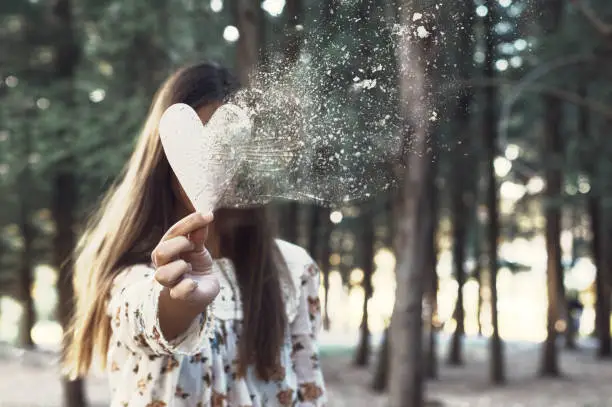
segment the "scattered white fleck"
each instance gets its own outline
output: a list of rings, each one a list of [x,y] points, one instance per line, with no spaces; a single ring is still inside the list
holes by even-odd
[[[416,31],[419,38],[427,38],[430,34],[427,29],[423,26],[419,26]]]

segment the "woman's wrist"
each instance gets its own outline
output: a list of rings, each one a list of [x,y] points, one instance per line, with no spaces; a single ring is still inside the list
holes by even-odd
[[[168,288],[165,288],[161,291],[158,306],[158,316],[162,333],[167,340],[172,340],[179,336],[186,331],[195,318],[199,315],[206,312],[207,306],[203,308],[201,304],[195,304],[188,301],[172,298]]]

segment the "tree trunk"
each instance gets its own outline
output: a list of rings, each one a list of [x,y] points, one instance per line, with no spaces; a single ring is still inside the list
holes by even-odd
[[[453,223],[454,229],[453,236],[453,266],[455,273],[457,284],[457,299],[454,313],[454,317],[456,321],[456,327],[451,340],[448,358],[448,364],[456,366],[463,365],[462,348],[462,344],[465,333],[465,318],[463,288],[466,279],[465,264],[465,241],[466,237],[465,220],[465,208],[457,209],[459,206],[463,207],[464,205],[453,203]]]
[[[330,260],[331,252],[330,240],[333,227],[330,221],[330,210],[326,208],[321,208],[321,226],[323,230],[322,232],[321,245],[321,257],[320,262],[323,272],[324,296],[324,302],[323,329],[327,331],[330,329],[330,322],[328,309],[329,289]]]
[[[587,210],[590,222],[592,236],[591,245],[591,253],[596,270],[595,289],[596,293],[595,314],[595,335],[599,341],[597,353],[598,358],[612,358],[612,342],[610,332],[611,295],[608,277],[609,273],[609,261],[606,255],[609,245],[609,232],[602,213],[600,192],[591,191],[587,200]],[[590,117],[588,109],[580,107],[578,118],[578,130],[584,140],[588,143],[592,143],[595,147],[591,151],[596,157],[599,150],[599,140],[594,139],[590,126]],[[597,179],[598,174],[591,154],[581,158],[585,164],[585,170],[591,179]],[[586,86],[582,86],[580,90],[581,97],[588,97],[588,91]]]
[[[454,158],[454,167],[453,172],[457,178],[453,182],[453,188],[451,201],[452,209],[453,239],[453,268],[457,283],[457,299],[454,314],[456,325],[451,341],[448,358],[448,364],[457,366],[463,364],[462,349],[462,344],[465,333],[465,315],[463,289],[466,279],[465,261],[467,232],[467,222],[469,218],[468,209],[466,202],[467,198],[465,175],[465,168],[467,164],[465,160],[467,140],[460,140],[465,136],[461,135],[459,144],[455,147]],[[461,97],[459,109],[464,109],[460,116],[462,125],[458,126],[458,131],[467,135],[469,123],[468,103],[464,104],[465,101]]]
[[[463,364],[462,344],[465,333],[465,318],[463,288],[466,280],[465,260],[468,223],[471,216],[468,212],[469,190],[467,177],[472,175],[467,169],[470,146],[469,138],[470,130],[470,108],[473,98],[472,89],[466,89],[459,95],[455,111],[455,136],[456,143],[452,155],[453,179],[452,183],[451,212],[453,228],[453,267],[458,286],[458,292],[455,312],[456,326],[452,339],[448,359],[448,363],[455,366]],[[456,57],[459,61],[457,74],[460,80],[467,81],[471,75],[473,49],[472,40],[473,5],[468,2],[459,2],[454,5],[457,9],[456,34],[456,44],[458,53]]]
[[[323,276],[324,295],[323,314],[323,330],[329,330],[330,324],[328,309],[329,277],[330,267],[329,259],[331,254],[330,241],[332,226],[329,220],[330,209],[312,205],[311,216],[311,222],[309,242],[309,250],[312,256],[319,265]]]
[[[384,330],[382,342],[379,350],[378,361],[372,385],[373,390],[378,393],[383,393],[387,388],[389,379],[390,361],[389,326]]]
[[[483,134],[483,144],[485,149],[487,168],[486,175],[487,179],[486,202],[488,217],[487,239],[489,247],[489,266],[492,325],[493,330],[490,342],[490,378],[494,384],[501,384],[505,382],[505,374],[503,348],[499,332],[498,313],[497,273],[498,269],[498,256],[497,249],[499,234],[498,194],[497,182],[494,167],[494,161],[497,154],[497,91],[493,86],[485,89],[485,102]],[[495,0],[487,0],[485,4],[489,11],[484,18],[486,43],[484,76],[486,80],[495,80],[495,34],[494,29],[495,21],[493,13],[497,5]]]
[[[390,339],[389,326],[387,326],[384,331],[382,341],[380,345],[380,349],[378,354],[374,376],[372,385],[372,389],[376,392],[381,393],[387,390],[390,370]],[[387,234],[387,245],[394,247],[394,243],[396,235],[395,212],[396,212],[399,200],[397,196],[397,191],[391,191],[388,195],[386,207],[386,219],[388,231]]]
[[[298,202],[288,202],[282,207],[278,209],[281,215],[285,215],[281,231],[284,239],[292,243],[297,244],[298,239],[299,235],[299,227],[300,207]]]
[[[74,294],[72,282],[73,261],[72,254],[76,241],[76,237],[73,229],[74,225],[74,215],[76,207],[77,191],[75,176],[69,171],[56,174],[53,192],[52,214],[56,224],[56,234],[54,240],[53,262],[59,271],[58,286],[59,294],[58,313],[59,319],[63,327],[68,327],[72,315]],[[81,380],[71,381],[64,379],[62,383],[64,391],[64,405],[74,407],[86,405],[83,384]],[[64,343],[64,350],[69,346],[69,340],[65,336]]]
[[[65,333],[68,328],[72,314],[74,296],[72,282],[73,265],[71,256],[75,246],[76,239],[74,229],[74,220],[78,195],[74,169],[75,159],[70,155],[59,163],[53,181],[53,193],[52,214],[56,227],[56,233],[53,244],[53,264],[59,270],[58,283],[58,309],[59,319]],[[74,32],[73,7],[71,0],[55,0],[52,4],[51,11],[56,30],[55,49],[55,76],[57,81],[67,84],[64,99],[69,107],[73,102],[73,87],[76,69],[80,56],[80,49]],[[81,379],[72,381],[63,376],[62,380],[64,407],[83,407],[87,406],[84,387]],[[58,135],[65,148],[69,148],[68,130],[65,130]],[[69,339],[64,337],[62,359],[67,349]]]
[[[364,229],[363,230],[363,269],[364,273],[363,277],[364,301],[362,311],[362,319],[360,329],[360,339],[356,352],[354,362],[355,366],[368,366],[371,352],[370,345],[370,331],[368,321],[368,311],[367,306],[369,300],[373,294],[372,279],[374,268],[374,255],[375,237],[374,218],[373,213],[368,213],[363,216]]]
[[[483,333],[482,318],[483,294],[483,284],[482,269],[480,259],[476,258],[476,269],[474,273],[476,279],[478,284],[478,288],[477,311],[477,318],[478,336],[482,337]]]
[[[33,274],[33,243],[35,236],[35,231],[31,221],[32,213],[28,200],[28,195],[25,189],[31,185],[31,169],[28,163],[29,157],[32,151],[31,144],[31,131],[28,127],[25,131],[23,158],[24,166],[19,178],[19,189],[20,187],[19,200],[20,207],[19,214],[19,227],[23,242],[21,253],[19,276],[20,298],[23,307],[23,311],[20,329],[19,344],[26,349],[34,348],[35,345],[31,335],[32,329],[36,321],[36,315],[34,303],[32,296]]]
[[[284,14],[286,18],[285,27],[285,40],[283,54],[283,66],[289,69],[294,67],[298,61],[302,45],[302,39],[303,9],[301,0],[287,0],[285,3]],[[286,209],[286,216],[287,240],[296,244],[298,237],[298,229],[300,210],[299,202],[287,202]]]
[[[575,322],[574,307],[570,305],[570,301],[575,301],[567,296],[563,295],[563,304],[566,322],[565,347],[568,350],[576,350],[578,347],[577,343],[578,331],[578,326]],[[577,260],[577,250],[576,245],[577,239],[575,230],[580,225],[580,215],[579,215],[583,208],[577,205],[571,209],[571,223],[570,228],[572,236],[572,259],[570,263],[567,267],[569,269],[573,268]],[[561,277],[563,280],[563,275],[566,271],[563,268]],[[561,281],[561,286],[564,287],[563,281]]]
[[[424,190],[423,180],[431,164],[429,156],[425,150],[418,147],[417,153],[411,159],[409,181],[403,187],[406,191],[401,208],[402,216],[398,221],[398,244],[395,251],[397,260],[396,272],[397,278],[396,301],[391,323],[390,334],[392,359],[391,365],[390,402],[393,407],[422,407],[424,392],[423,386],[422,319],[422,302],[425,277],[426,230],[431,219],[429,197]],[[424,142],[426,130],[422,129],[416,137]]]
[[[426,299],[429,310],[427,317],[428,328],[427,326],[428,339],[426,357],[426,374],[429,379],[436,379],[438,375],[437,346],[438,324],[438,310],[437,301],[438,285],[437,262],[437,235],[439,210],[438,203],[438,191],[436,180],[439,165],[437,161],[437,146],[431,146],[435,161],[433,163],[428,182],[429,194],[431,201],[431,213],[432,219],[428,226],[426,245],[426,259],[427,261],[424,272],[431,277],[428,279],[430,283],[426,293]]]
[[[544,192],[546,225],[545,230],[547,257],[547,294],[548,298],[547,317],[547,337],[543,345],[540,372],[544,376],[558,376],[560,372],[558,363],[556,323],[559,319],[564,293],[562,289],[562,270],[560,241],[561,227],[561,205],[557,202],[562,196],[562,163],[564,156],[561,134],[562,106],[559,100],[550,96],[544,96],[542,101],[544,112],[543,123],[544,145],[543,152],[546,156],[548,163],[545,174],[546,188]],[[557,31],[559,27],[564,3],[562,0],[551,0],[542,5],[541,25],[544,32],[548,35]]]
[[[540,371],[543,376],[558,376],[560,372],[558,363],[557,340],[557,332],[556,325],[560,318],[561,299],[560,295],[563,291],[560,286],[562,275],[561,250],[560,242],[561,228],[561,212],[560,205],[556,202],[561,198],[562,188],[561,162],[563,158],[563,149],[560,131],[560,123],[562,119],[562,107],[560,102],[555,98],[546,97],[544,101],[544,129],[545,145],[544,150],[549,160],[549,166],[546,170],[546,187],[545,194],[546,204],[545,213],[546,223],[545,232],[547,256],[547,288],[548,300],[547,323],[547,338],[544,344]]]
[[[23,311],[20,329],[19,343],[23,348],[30,349],[34,348],[35,346],[31,333],[36,321],[36,315],[34,303],[32,296],[33,274],[33,267],[32,248],[34,236],[34,230],[30,218],[31,214],[27,209],[27,204],[22,202],[21,206],[20,223],[20,230],[23,240],[23,247],[21,253],[21,257],[19,274],[20,298],[23,307]]]
[[[477,211],[478,204],[476,204],[474,223],[473,256],[475,263],[473,274],[478,286],[478,293],[476,314],[478,330],[478,336],[482,337],[482,321],[483,291],[484,285],[482,261],[481,223],[480,222]]]
[[[321,226],[321,218],[320,211],[319,207],[313,204],[311,207],[311,211],[310,222],[311,220],[309,238],[308,249],[312,257],[316,260],[320,260],[319,255],[320,246]]]
[[[588,208],[592,232],[592,254],[596,268],[596,276],[595,287],[596,291],[595,318],[595,329],[599,344],[597,354],[598,358],[608,358],[612,357],[612,344],[610,332],[610,315],[611,311],[610,296],[610,288],[607,279],[608,265],[608,261],[603,261],[602,254],[608,249],[602,245],[603,241],[610,241],[606,238],[602,239],[602,229],[601,225],[602,219],[601,212],[601,208],[596,197],[590,196],[588,200]]]
[[[245,86],[251,83],[260,65],[263,65],[263,30],[264,24],[261,3],[259,0],[235,0],[232,4],[235,24],[239,31],[240,35],[237,43],[236,54],[236,68],[239,80]]]
[[[284,54],[283,66],[293,67],[299,59],[302,43],[303,8],[301,0],[287,0],[285,3],[285,7],[284,12],[286,16]]]
[[[428,140],[426,96],[428,87],[432,85],[432,78],[426,70],[431,45],[436,44],[431,37],[417,43],[408,31],[399,37],[397,49],[398,65],[402,67],[399,73],[399,85],[401,100],[401,113],[404,120],[404,152],[408,151],[407,146],[410,145],[410,155],[407,159],[409,171],[405,170],[398,206],[397,232],[395,252],[397,261],[396,268],[397,287],[396,292],[396,300],[390,327],[390,353],[392,353],[389,389],[389,402],[391,407],[420,407],[424,405],[424,389],[422,305],[425,277],[427,234],[432,217],[430,196],[426,185],[433,162],[427,147],[436,140]],[[412,18],[415,8],[412,1],[406,0],[402,3],[400,14],[400,25],[410,27],[414,24]],[[427,30],[432,34],[434,24]],[[425,21],[418,21],[421,26]]]

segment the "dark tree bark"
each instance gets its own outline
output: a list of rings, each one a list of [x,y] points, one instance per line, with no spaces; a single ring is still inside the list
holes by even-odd
[[[285,38],[283,53],[283,67],[290,69],[294,67],[298,61],[303,43],[302,28],[303,20],[303,8],[301,0],[289,0],[285,2],[284,14],[286,19],[284,32]],[[298,238],[298,227],[300,212],[300,206],[298,202],[288,202],[285,207],[286,221],[286,232],[287,240],[296,243]]]
[[[323,325],[323,329],[328,330],[330,329],[330,321],[328,309],[329,289],[330,260],[331,252],[330,240],[333,226],[330,220],[330,210],[327,208],[321,208],[321,225],[323,230],[321,240],[321,254],[320,263],[322,268],[324,289],[324,304]]]
[[[427,287],[425,296],[428,306],[427,324],[428,342],[426,348],[426,374],[429,379],[436,379],[438,375],[437,342],[438,328],[437,324],[438,308],[437,295],[438,291],[437,258],[438,251],[437,242],[437,235],[439,216],[439,196],[436,181],[439,165],[437,159],[438,148],[432,145],[432,153],[435,161],[432,162],[432,168],[427,182],[429,191],[428,194],[431,201],[431,221],[428,226],[426,242],[426,264],[424,272],[428,275],[429,287]]]
[[[560,103],[554,99],[546,99],[545,104],[545,151],[551,162],[556,162],[555,168],[547,168],[546,173],[546,184],[545,197],[547,201],[545,212],[546,224],[545,230],[547,257],[547,286],[548,300],[547,323],[547,338],[544,343],[540,374],[547,376],[558,376],[560,372],[558,363],[557,334],[556,324],[560,317],[561,297],[560,276],[562,272],[560,239],[561,229],[561,211],[559,205],[555,202],[562,194],[562,182],[561,171],[559,162],[564,154],[560,138],[559,123],[562,117]]]
[[[568,297],[564,296],[563,306],[565,310],[566,322],[565,347],[568,350],[578,350],[577,338],[579,333],[578,330],[578,325],[574,322],[573,307],[570,307],[570,301],[574,301]],[[573,244],[572,247],[572,258],[571,262],[568,266],[569,270],[575,265],[577,258],[577,253],[576,242],[577,240],[575,231],[577,226],[580,224],[580,214],[583,208],[577,205],[576,207],[572,208],[571,219],[571,228]]]
[[[311,221],[309,238],[308,249],[311,255],[315,259],[319,260],[320,240],[320,235],[321,221],[320,210],[318,206],[312,205],[310,207],[311,211],[310,220]]]
[[[501,384],[505,382],[505,374],[503,348],[499,332],[498,313],[497,303],[498,299],[497,285],[498,255],[497,249],[499,233],[498,194],[497,182],[494,167],[494,161],[497,154],[497,90],[493,87],[487,87],[485,91],[483,138],[487,166],[486,175],[487,180],[486,203],[488,218],[487,238],[489,253],[489,265],[492,324],[493,330],[490,342],[490,378],[494,384]],[[495,0],[487,0],[485,4],[489,11],[484,18],[486,47],[485,52],[485,62],[484,75],[487,80],[495,80],[495,54],[494,11],[497,5]]]
[[[470,149],[470,108],[473,98],[473,93],[472,89],[466,89],[459,95],[455,111],[455,138],[456,142],[452,154],[453,179],[451,186],[451,213],[453,229],[453,269],[458,285],[458,293],[455,311],[456,327],[452,337],[448,358],[448,363],[455,366],[463,364],[462,344],[465,333],[465,318],[463,288],[466,280],[465,260],[466,254],[466,245],[468,226],[471,216],[468,205],[471,191],[468,187],[468,179],[471,175],[467,165],[474,159],[469,157]],[[457,74],[460,80],[467,81],[471,75],[473,49],[472,40],[473,5],[468,2],[459,2],[454,5],[457,9],[456,22],[456,42],[458,53],[456,57],[459,61]]]
[[[547,321],[547,337],[543,345],[540,374],[544,376],[560,376],[557,343],[557,332],[556,325],[560,318],[564,301],[563,274],[560,239],[561,235],[561,206],[559,202],[562,196],[562,174],[564,155],[564,150],[561,131],[562,113],[562,102],[556,98],[544,95],[543,102],[544,113],[543,122],[544,145],[543,152],[547,159],[547,166],[545,172],[545,179],[546,185],[544,193],[545,203],[545,235],[547,255],[547,290],[548,298]],[[548,1],[546,13],[542,18],[543,29],[552,32],[556,31],[559,26],[563,4],[560,0]]]
[[[295,244],[298,242],[299,234],[300,204],[296,202],[288,202],[279,208],[279,212],[283,218],[283,224],[281,228],[281,232],[284,239]]]
[[[595,313],[595,335],[599,341],[597,353],[598,358],[612,358],[612,342],[610,332],[610,316],[612,304],[610,302],[611,295],[609,281],[609,261],[605,259],[609,243],[608,232],[605,228],[605,220],[602,212],[600,192],[591,191],[587,199],[587,212],[589,217],[592,236],[591,245],[591,253],[596,270],[595,290],[596,294]],[[597,156],[599,141],[591,132],[589,110],[581,106],[578,117],[578,131],[584,140],[594,146],[590,152]],[[590,153],[582,158],[587,173],[592,180],[598,177],[594,159]],[[584,98],[588,97],[588,92],[585,85],[579,91]]]
[[[57,226],[56,235],[54,241],[53,263],[59,270],[58,286],[60,299],[58,312],[61,324],[65,327],[69,326],[72,314],[74,293],[72,282],[73,261],[72,252],[76,243],[76,237],[74,231],[74,222],[75,206],[78,194],[74,174],[70,172],[64,172],[56,176],[54,184],[52,211]],[[70,381],[64,378],[62,382],[64,393],[64,405],[74,407],[86,405],[84,388],[82,380]],[[67,336],[64,340],[64,350],[70,344]]]
[[[476,258],[476,268],[474,274],[476,280],[478,284],[478,289],[477,312],[477,316],[478,336],[482,337],[483,333],[482,320],[483,292],[483,281],[481,261],[478,256]]]
[[[329,219],[330,209],[313,205],[311,207],[311,221],[309,241],[309,250],[312,256],[319,265],[323,278],[324,293],[323,310],[323,328],[329,331],[330,323],[328,309],[329,277],[330,265],[329,260],[331,253],[330,240],[333,227]]]
[[[23,150],[23,161],[25,164],[19,176],[19,227],[23,242],[20,259],[19,279],[20,297],[23,308],[23,315],[20,327],[19,344],[26,349],[32,349],[35,345],[33,341],[31,333],[36,321],[36,315],[34,303],[32,296],[33,272],[33,244],[35,237],[35,230],[32,224],[32,213],[31,206],[28,199],[28,194],[26,189],[30,187],[32,181],[31,168],[28,162],[32,150],[31,143],[31,129],[26,125]]]
[[[371,350],[370,345],[371,336],[368,321],[368,313],[367,304],[373,293],[372,281],[372,277],[374,269],[374,254],[375,238],[374,217],[372,213],[368,213],[363,216],[363,236],[362,240],[363,244],[363,269],[364,273],[363,277],[364,301],[362,311],[362,319],[360,329],[360,337],[354,360],[354,365],[363,367],[369,364]]]
[[[378,393],[382,393],[386,390],[388,386],[390,366],[389,331],[388,327],[384,330],[382,342],[379,352],[377,365],[372,385],[373,390]]]
[[[608,231],[602,232],[602,217],[600,204],[595,196],[588,197],[588,209],[593,237],[591,243],[593,259],[597,270],[596,275],[595,288],[596,292],[595,317],[595,327],[598,343],[597,357],[602,358],[612,358],[612,342],[610,332],[610,320],[611,306],[610,299],[611,295],[609,281],[608,277],[609,273],[609,260],[604,261],[604,257],[603,253],[606,253],[607,247],[603,247],[605,242],[610,242],[610,238],[601,235],[609,233]]]
[[[33,271],[32,245],[34,237],[34,229],[29,218],[30,214],[27,210],[27,204],[22,204],[21,210],[24,214],[20,215],[20,230],[23,240],[23,247],[21,253],[21,257],[19,273],[20,301],[23,307],[23,314],[20,327],[19,343],[23,348],[30,349],[34,348],[35,346],[32,336],[32,330],[36,322],[36,315],[34,302],[32,297]]]
[[[472,254],[475,262],[473,274],[474,278],[478,284],[478,293],[476,314],[478,330],[478,336],[482,336],[482,323],[481,319],[482,315],[484,281],[483,275],[482,242],[482,226],[478,214],[478,202],[481,200],[477,197],[474,206],[473,221],[473,241]],[[478,196],[479,189],[476,189],[477,195]],[[478,188],[477,183],[476,179],[476,188]]]
[[[301,0],[286,0],[284,11],[286,17],[285,30],[284,58],[283,65],[286,66],[294,66],[298,60],[302,46],[303,18],[303,6]]]
[[[234,0],[232,4],[235,24],[241,34],[237,42],[236,57],[236,67],[239,80],[244,85],[250,84],[259,68],[265,65],[265,56],[263,51],[264,37],[264,18],[260,0]]]
[[[390,367],[389,325],[385,328],[377,358],[376,367],[371,388],[376,392],[381,393],[387,390]],[[388,193],[387,202],[385,206],[386,210],[386,219],[388,231],[387,240],[386,244],[395,248],[396,228],[395,216],[399,200],[397,191],[392,191]]]
[[[466,279],[465,261],[467,229],[467,206],[463,195],[465,191],[461,182],[456,181],[461,187],[460,191],[453,193],[452,205],[453,239],[453,266],[457,283],[457,299],[454,313],[454,317],[456,321],[456,327],[451,340],[448,358],[448,364],[458,366],[463,364],[462,347],[463,340],[465,333],[465,315],[463,289]]]
[[[370,205],[363,216],[363,256],[364,276],[363,281],[364,295],[364,302],[362,312],[362,320],[360,330],[360,342],[355,357],[355,365],[360,366],[365,366],[369,363],[370,349],[370,332],[368,322],[368,315],[367,304],[372,295],[372,275],[374,271],[375,226],[374,221],[375,214],[373,209],[376,205]],[[373,62],[372,58],[375,54],[372,39],[378,34],[380,27],[376,24],[371,23],[376,20],[372,13],[379,8],[379,0],[364,0],[359,3],[357,13],[361,23],[356,34],[360,42],[359,53],[359,64],[364,73],[368,71]],[[374,100],[381,98],[380,92],[375,89],[363,89],[355,100],[356,106],[361,113],[358,119],[359,126],[369,132],[378,112],[375,102],[370,103]]]
[[[74,295],[72,281],[73,266],[71,255],[76,243],[74,224],[77,198],[78,199],[76,177],[74,170],[74,158],[70,155],[56,166],[53,182],[53,192],[52,215],[56,225],[56,233],[53,244],[53,263],[59,271],[58,284],[59,304],[58,315],[65,332],[68,327],[72,316]],[[56,28],[55,51],[55,80],[66,85],[64,99],[68,105],[73,104],[73,89],[76,69],[80,56],[80,49],[76,39],[73,14],[73,4],[71,0],[55,0],[51,6],[51,16]],[[87,405],[83,383],[81,379],[72,381],[62,376],[62,383],[65,407],[83,407]],[[58,135],[63,145],[68,147],[69,143],[67,130]],[[69,340],[66,336],[63,345],[63,352],[67,350]]]
[[[426,62],[433,56],[433,47],[435,43],[435,22],[426,23],[431,36],[418,42],[408,33],[399,36],[397,48],[398,63],[401,67],[399,75],[399,85],[401,100],[401,116],[404,120],[404,152],[409,151],[406,147],[410,144],[410,152],[407,159],[409,170],[398,168],[404,175],[398,204],[397,235],[395,242],[397,287],[396,300],[390,327],[390,351],[393,356],[390,361],[389,404],[393,407],[422,407],[424,403],[424,380],[422,302],[425,286],[426,246],[427,232],[432,221],[431,198],[428,193],[427,184],[433,161],[429,149],[429,143],[437,143],[428,130],[428,106],[425,102],[426,96],[433,85],[433,77]],[[412,18],[416,4],[410,0],[401,3],[399,23],[409,28],[413,23]],[[419,20],[420,25],[426,22]]]

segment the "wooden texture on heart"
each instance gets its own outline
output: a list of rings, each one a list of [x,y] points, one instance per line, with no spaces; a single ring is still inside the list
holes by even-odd
[[[219,107],[205,126],[193,108],[180,102],[169,107],[162,116],[159,126],[159,135],[167,158],[178,180],[197,211],[204,213],[212,212],[216,207],[244,158],[251,134],[251,122],[246,112],[238,106],[231,104],[225,104]]]

